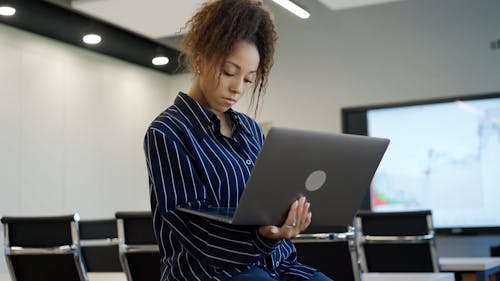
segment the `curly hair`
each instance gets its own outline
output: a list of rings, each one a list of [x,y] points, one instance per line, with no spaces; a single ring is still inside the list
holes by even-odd
[[[186,24],[187,32],[183,39],[181,51],[180,60],[186,60],[188,66],[192,69],[195,62],[195,58],[199,55],[208,61],[212,71],[219,69],[230,54],[237,42],[244,41],[254,44],[259,52],[260,60],[252,93],[250,106],[255,105],[255,115],[257,113],[262,96],[267,86],[269,74],[274,61],[273,59],[277,37],[276,29],[270,11],[266,8],[261,0],[213,0],[205,2],[192,18]]]

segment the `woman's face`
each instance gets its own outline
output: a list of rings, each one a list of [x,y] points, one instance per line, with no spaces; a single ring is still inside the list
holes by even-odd
[[[225,112],[240,100],[241,97],[251,89],[255,80],[260,59],[258,51],[255,45],[244,41],[236,43],[233,50],[225,61],[220,69],[214,68],[214,71],[203,71],[208,67],[201,67],[198,79],[200,92],[193,97],[199,102],[204,105],[217,114],[220,114]]]

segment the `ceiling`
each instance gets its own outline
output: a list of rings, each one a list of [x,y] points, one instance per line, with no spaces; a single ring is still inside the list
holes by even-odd
[[[152,38],[156,38],[169,37],[175,35],[194,12],[204,1],[202,0],[143,0],[139,1],[135,0],[72,0],[72,6],[73,8],[100,18],[128,29],[145,35]]]
[[[120,27],[84,13],[67,8],[68,4],[50,1],[42,1],[10,0],[6,2],[0,0],[0,3],[7,3],[12,6],[18,11],[11,17],[0,16],[0,24],[5,24],[82,48],[136,64],[168,74],[182,73],[185,67],[177,60],[179,52],[174,46],[170,46],[139,33],[131,32]],[[82,39],[84,35],[90,32],[95,32],[104,36],[104,40],[96,45],[85,44]],[[166,56],[171,62],[161,65],[154,65],[152,59],[159,56]]]
[[[183,28],[185,24],[194,13],[206,0],[50,0],[40,1],[8,0],[13,2],[24,12],[12,18],[0,18],[0,21],[71,44],[85,48],[170,74],[180,73],[184,70],[177,60],[179,37],[183,36]],[[272,0],[264,0],[276,18],[276,24],[284,34],[294,32],[298,29],[305,31],[322,30],[328,25],[335,11],[403,0],[292,0],[298,5],[303,7],[311,13],[311,18],[302,20],[288,12]],[[90,29],[106,35],[106,40],[96,46],[88,46],[82,42],[81,35],[87,33]],[[152,66],[151,59],[159,55],[166,56],[176,63],[158,66]],[[312,33],[300,32],[299,37]]]
[[[135,0],[74,0],[70,2],[72,7],[80,11],[100,18],[130,30],[158,40],[167,39],[182,34],[181,28],[194,12],[200,7],[204,0],[143,0],[139,1]],[[341,9],[347,9],[370,5],[392,2],[402,0],[308,0],[306,1],[296,1],[299,5],[308,1],[318,1],[333,11]],[[268,5],[278,6],[270,0],[265,0]]]

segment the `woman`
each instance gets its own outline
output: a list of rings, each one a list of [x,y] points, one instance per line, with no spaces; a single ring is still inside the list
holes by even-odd
[[[257,123],[249,117],[231,109],[245,93],[252,91],[252,99],[258,103],[266,85],[273,58],[276,33],[270,14],[259,0],[219,0],[207,2],[188,23],[188,31],[185,36],[183,54],[193,70],[194,76],[191,88],[187,94],[180,92],[173,105],[160,114],[149,126],[145,139],[145,150],[149,175],[151,202],[155,232],[160,247],[161,263],[161,280],[331,280],[314,269],[297,262],[295,248],[289,239],[295,237],[309,226],[312,218],[306,198],[300,198],[291,205],[286,222],[281,226],[234,226],[175,211],[177,206],[209,206],[236,207],[246,181],[249,176],[263,142],[263,135]]]

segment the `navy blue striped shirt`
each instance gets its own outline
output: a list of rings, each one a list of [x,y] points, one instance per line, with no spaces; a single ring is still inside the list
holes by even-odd
[[[155,231],[160,250],[161,260],[161,280],[226,280],[253,266],[265,268],[277,276],[292,275],[299,279],[309,279],[316,270],[296,262],[296,250],[291,240],[269,240],[259,235],[256,226],[235,226],[183,213],[175,210],[177,206],[205,206],[236,207],[263,143],[263,134],[257,123],[249,117],[230,109],[228,113],[231,119],[233,134],[231,139],[220,134],[220,122],[216,115],[184,93],[179,93],[173,105],[160,114],[151,124],[146,133],[144,144],[149,176],[152,213]]]

